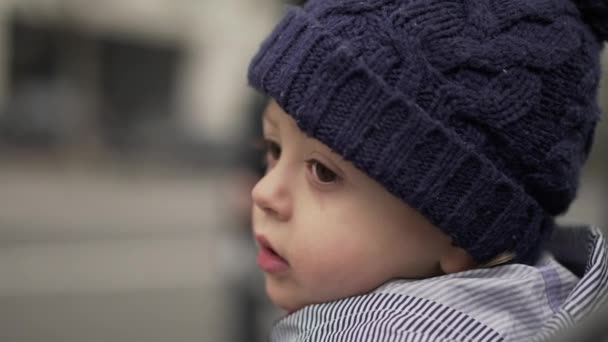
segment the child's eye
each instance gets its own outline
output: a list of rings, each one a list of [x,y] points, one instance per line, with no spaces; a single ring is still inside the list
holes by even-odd
[[[265,156],[266,160],[269,164],[272,162],[276,161],[280,158],[281,152],[281,148],[279,144],[271,140],[266,139],[264,142],[265,150]]]
[[[317,181],[322,184],[326,184],[333,183],[339,180],[338,175],[333,171],[320,162],[314,159],[310,159],[312,160],[307,161],[308,166],[312,174]]]

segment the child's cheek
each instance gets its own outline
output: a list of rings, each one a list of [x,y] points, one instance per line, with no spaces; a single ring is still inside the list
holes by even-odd
[[[299,284],[315,302],[336,300],[350,296],[364,293],[375,288],[380,280],[365,271],[362,258],[366,255],[356,246],[345,241],[341,243],[331,245],[319,244],[313,248],[306,250],[302,249],[298,254],[297,262],[294,266],[294,274]]]

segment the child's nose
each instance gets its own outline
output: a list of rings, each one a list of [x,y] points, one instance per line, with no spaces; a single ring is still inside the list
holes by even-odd
[[[289,178],[283,170],[278,169],[278,164],[269,170],[263,178],[259,180],[252,190],[251,194],[254,205],[256,206],[267,214],[272,216],[279,220],[285,221],[289,219],[293,210],[291,196],[289,186]]]

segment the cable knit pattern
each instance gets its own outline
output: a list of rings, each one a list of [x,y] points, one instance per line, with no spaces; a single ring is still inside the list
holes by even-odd
[[[291,8],[282,21],[264,43],[250,65],[249,80],[252,85],[275,99],[296,121],[303,131],[323,142],[424,215],[482,263],[505,251],[514,252],[520,262],[533,263],[543,239],[552,229],[555,216],[565,212],[575,196],[581,166],[588,154],[599,113],[596,96],[599,79],[600,35],[586,24],[576,4],[568,0],[380,0],[371,1],[338,0],[312,0],[303,8]]]

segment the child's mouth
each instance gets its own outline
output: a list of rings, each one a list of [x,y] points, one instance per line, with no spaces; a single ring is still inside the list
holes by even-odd
[[[273,255],[280,258],[280,256],[270,247],[263,247],[265,248]]]
[[[267,240],[262,236],[256,236],[256,240],[257,240],[260,246],[257,256],[257,262],[260,267],[266,272],[271,273],[281,273],[286,271],[289,267],[288,262],[275,251]]]

